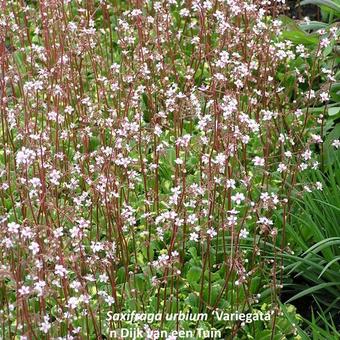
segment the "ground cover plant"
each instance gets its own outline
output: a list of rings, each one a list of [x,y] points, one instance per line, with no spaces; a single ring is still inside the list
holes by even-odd
[[[217,338],[226,339],[308,339],[313,332],[338,337],[337,321],[339,284],[339,182],[332,178],[339,172],[339,95],[337,1],[313,1],[325,12],[323,21],[294,21],[286,16],[285,1],[251,0],[169,0],[151,1],[59,0],[15,1],[0,1],[0,125],[0,322],[2,339],[99,339],[116,338],[112,331],[136,328],[143,329],[145,339],[178,339],[173,331],[187,330],[185,339]],[[310,314],[301,316],[294,302],[311,294],[316,298]],[[223,315],[253,314],[254,320],[228,320],[217,316]],[[161,315],[148,319],[115,319],[114,315]],[[158,336],[159,330],[168,331],[167,335]]]

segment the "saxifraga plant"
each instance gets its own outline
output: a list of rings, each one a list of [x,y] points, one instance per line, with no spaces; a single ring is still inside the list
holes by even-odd
[[[327,89],[315,95],[313,87],[321,70],[317,59],[337,35],[332,29],[316,38],[317,53],[307,55],[304,46],[297,48],[282,36],[282,24],[278,17],[282,1],[255,0],[251,1],[170,0],[152,1],[82,1],[46,0],[25,2],[1,0],[0,29],[0,141],[1,183],[0,314],[3,338],[39,339],[44,337],[99,338],[113,329],[129,326],[125,321],[106,321],[107,313],[128,311],[168,313],[181,310],[211,313],[215,310],[230,312],[251,311],[263,303],[262,292],[268,289],[267,308],[273,316],[267,327],[273,340],[279,320],[278,296],[283,283],[282,254],[285,247],[285,231],[294,189],[305,190],[298,180],[300,171],[318,168],[317,157],[311,150],[313,144],[323,144],[323,135],[310,134],[310,128],[322,124],[299,100],[292,101],[292,95],[306,100],[309,108],[330,101]],[[215,323],[212,317],[202,324],[184,321],[148,323],[143,320],[137,324],[151,333],[159,328],[173,330],[207,328]],[[232,338],[242,331],[242,321],[218,325],[224,336]],[[294,59],[307,60],[306,66],[287,83],[285,74],[295,70]],[[271,263],[261,252],[260,243],[273,245],[274,253]],[[244,253],[241,245],[248,238],[252,238],[252,247]],[[308,183],[310,189],[317,189],[317,183]]]

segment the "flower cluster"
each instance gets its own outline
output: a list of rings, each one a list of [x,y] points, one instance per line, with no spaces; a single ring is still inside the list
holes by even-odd
[[[298,101],[289,102],[290,90],[284,86],[278,72],[295,72],[295,93],[312,105],[330,100],[328,92],[315,93],[312,88],[315,70],[290,70],[290,62],[296,58],[307,59],[313,57],[303,45],[296,46],[281,37],[282,23],[276,18],[281,1],[242,0],[140,1],[115,5],[105,0],[89,2],[57,0],[37,2],[8,2],[8,7],[0,14],[1,110],[0,198],[2,202],[0,235],[1,255],[0,281],[5,280],[8,307],[1,306],[2,324],[14,325],[22,339],[44,334],[75,339],[88,331],[82,322],[85,317],[99,339],[102,319],[98,315],[111,309],[122,310],[126,301],[144,305],[145,294],[137,294],[135,290],[148,289],[149,296],[156,294],[167,302],[170,293],[186,279],[184,262],[195,248],[200,253],[203,272],[222,267],[225,272],[222,280],[233,280],[238,289],[246,289],[263,260],[258,247],[244,253],[240,246],[249,239],[275,243],[290,205],[293,193],[306,191],[306,183],[299,182],[298,173],[318,168],[314,147],[323,142],[323,135],[306,128],[319,125],[320,118],[302,109]],[[320,32],[320,54],[334,38],[334,32]],[[2,52],[2,42],[5,38],[16,48]],[[332,70],[322,70],[329,79],[333,79]],[[339,149],[339,139],[332,145]],[[319,185],[309,187],[321,190]],[[246,305],[240,303],[235,310]]]

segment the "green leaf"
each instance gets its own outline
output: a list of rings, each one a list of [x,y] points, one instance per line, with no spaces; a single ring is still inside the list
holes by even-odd
[[[289,303],[302,297],[307,295],[312,294],[318,291],[328,287],[334,286],[338,286],[339,284],[339,282],[326,282],[309,288],[304,290],[290,298],[286,303]]]
[[[255,276],[251,281],[250,290],[253,294],[257,293],[259,288],[260,288],[261,278],[259,276]]]
[[[328,115],[330,116],[334,116],[338,114],[339,112],[340,114],[340,107],[331,107],[333,108],[329,108],[328,111]]]
[[[186,277],[189,282],[190,283],[194,283],[198,282],[201,276],[202,270],[201,268],[195,266],[190,268],[186,276]]]
[[[335,258],[327,264],[320,274],[318,278],[320,278],[324,273],[332,264],[338,262],[336,261],[340,261],[340,256],[339,256]]]
[[[266,340],[270,340],[271,338],[272,332],[271,330],[267,330],[267,329],[262,331],[257,335],[259,339]]]
[[[311,21],[307,23],[303,23],[299,24],[299,27],[303,30],[316,30],[329,27],[328,26],[328,24],[321,22],[315,21]]]
[[[197,259],[198,255],[197,254],[197,249],[194,247],[190,247],[189,249],[189,253],[190,253],[193,259]]]
[[[282,32],[282,37],[285,39],[289,40],[296,44],[311,45],[317,45],[319,41],[318,37],[309,35],[303,31],[302,30],[298,30],[288,31],[289,30]]]
[[[296,321],[290,310],[289,311],[291,305],[287,305],[289,306],[283,304],[279,301],[280,306],[283,313],[286,318],[293,326],[294,323],[294,329],[295,327],[301,339],[306,340],[310,339],[308,335],[298,326],[296,325]]]
[[[332,144],[334,140],[339,138],[340,136],[340,124],[337,124],[328,134],[325,141],[324,146],[324,158],[327,165],[330,166],[336,162],[338,160],[340,160],[340,154],[337,149],[335,149],[332,145]],[[333,116],[332,115],[332,120],[333,118],[337,116]]]
[[[147,284],[145,277],[143,273],[138,273],[137,275],[136,273],[134,280],[135,278],[135,284],[138,291],[142,293],[143,292],[146,290],[146,282]]]
[[[190,293],[186,300],[186,302],[193,308],[194,306],[194,308],[199,306],[199,297],[196,295],[198,294]]]
[[[143,256],[147,261],[150,256],[150,260],[153,260],[154,256],[155,248],[154,244],[151,244],[151,245],[143,247],[142,250],[141,249]]]
[[[340,83],[338,82],[336,83],[335,83],[331,86],[330,93],[331,97],[333,101],[338,102],[340,101]]]
[[[117,283],[118,284],[124,283],[125,281],[126,276],[125,272],[125,268],[124,267],[120,267],[117,271],[116,273]]]
[[[330,0],[305,0],[300,3],[301,6],[305,5],[310,4],[316,5],[320,7],[323,6],[333,10],[338,13],[340,13],[340,6],[334,2]]]
[[[216,284],[212,286],[209,294],[209,289],[208,287],[204,288],[203,294],[203,298],[206,303],[209,303],[209,295],[210,297],[210,305],[214,305],[216,303],[219,296],[220,290],[221,292],[221,287],[218,285]]]
[[[282,33],[282,37],[285,39],[290,40],[296,44],[311,45],[315,46],[318,45],[319,41],[319,37],[315,34],[309,34],[304,31],[299,27],[295,21],[288,17],[284,16],[280,16],[280,19],[287,29]]]

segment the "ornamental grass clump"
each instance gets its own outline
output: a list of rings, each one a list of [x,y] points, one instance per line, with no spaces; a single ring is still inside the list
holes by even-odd
[[[48,338],[79,339],[99,339],[111,330],[126,326],[123,322],[107,321],[107,314],[134,311],[141,313],[207,313],[210,318],[199,327],[216,327],[231,337],[241,333],[244,322],[222,323],[213,319],[213,311],[237,312],[270,311],[272,318],[266,325],[274,335],[280,310],[277,299],[282,283],[282,251],[286,251],[285,228],[294,195],[302,191],[318,189],[317,183],[298,181],[300,172],[319,167],[315,150],[322,149],[324,117],[308,109],[329,99],[328,90],[315,91],[314,82],[324,71],[331,78],[332,70],[321,71],[317,60],[335,37],[334,29],[317,34],[318,48],[314,54],[301,44],[297,47],[280,35],[283,29],[279,16],[284,1],[200,1],[117,1],[91,1],[47,0],[23,2],[3,0],[0,21],[0,93],[1,97],[0,166],[1,227],[0,232],[0,316],[3,338],[37,339]],[[180,321],[170,323],[163,320],[147,326],[145,321],[139,324],[150,332],[156,329],[196,329],[199,323]],[[274,252],[273,260],[268,261],[265,254],[267,248]],[[302,61],[300,69],[293,64],[297,60]]]

